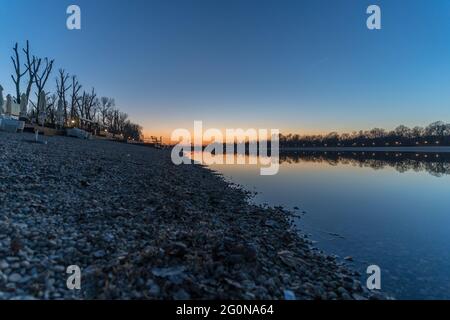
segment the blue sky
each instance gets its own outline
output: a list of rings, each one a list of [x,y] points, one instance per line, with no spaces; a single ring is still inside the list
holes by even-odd
[[[450,1],[442,0],[381,1],[349,0],[268,1],[264,0],[131,0],[127,1],[107,0],[0,0],[0,82],[7,91],[13,93],[13,85],[9,75],[13,69],[9,57],[16,41],[22,44],[29,38],[34,53],[39,56],[48,56],[56,60],[56,68],[64,67],[68,72],[77,75],[87,90],[94,86],[100,95],[115,97],[117,105],[145,127],[147,133],[168,135],[173,128],[192,127],[194,120],[203,120],[206,127],[254,127],[275,128],[299,133],[366,129],[377,126],[391,128],[401,123],[408,125],[423,125],[436,120],[450,121]],[[372,32],[366,28],[366,7],[371,4],[379,4],[382,10],[382,30]],[[82,31],[66,30],[66,7],[77,3],[82,9]],[[48,89],[54,87],[55,70]]]

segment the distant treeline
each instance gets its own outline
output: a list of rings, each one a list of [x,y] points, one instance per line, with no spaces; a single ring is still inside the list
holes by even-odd
[[[392,146],[450,146],[450,124],[439,121],[433,123],[426,127],[418,127],[410,128],[403,125],[398,126],[395,130],[389,131],[383,129],[377,128],[367,131],[363,131],[341,134],[334,132],[324,135],[307,135],[301,136],[296,134],[280,135],[280,146],[286,148],[319,147],[370,147],[375,146],[379,147]]]

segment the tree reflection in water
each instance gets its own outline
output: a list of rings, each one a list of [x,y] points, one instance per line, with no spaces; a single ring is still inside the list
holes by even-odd
[[[411,170],[418,172],[425,171],[434,176],[439,177],[450,174],[450,153],[423,153],[401,152],[357,152],[345,151],[339,152],[335,151],[331,152],[317,151],[290,151],[280,153],[280,163],[298,163],[302,161],[322,163],[326,163],[332,166],[336,166],[340,164],[364,167],[369,167],[375,170],[383,169],[387,167],[391,167],[401,173]]]

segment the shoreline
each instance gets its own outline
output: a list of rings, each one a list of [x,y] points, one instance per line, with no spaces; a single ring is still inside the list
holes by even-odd
[[[197,165],[174,166],[168,151],[98,140],[87,141],[64,137],[45,137],[47,144],[32,143],[33,135],[0,133],[0,165],[5,168],[0,179],[0,200],[3,204],[0,213],[0,299],[176,299],[180,300],[227,299],[261,300],[304,299],[383,299],[385,295],[370,292],[361,285],[358,273],[351,271],[342,263],[314,248],[312,242],[293,229],[290,213],[280,208],[263,208],[249,203],[249,192],[231,185],[210,169]],[[68,291],[66,268],[71,265],[79,265],[82,271],[81,291]]]

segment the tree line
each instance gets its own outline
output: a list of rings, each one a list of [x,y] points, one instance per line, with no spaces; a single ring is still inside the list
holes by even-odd
[[[19,50],[19,44],[15,44],[11,58],[14,70],[11,76],[15,86],[15,92],[14,102],[21,105],[22,99],[26,99],[25,105],[30,106],[27,116],[32,122],[41,123],[48,127],[76,127],[91,131],[106,131],[116,136],[120,136],[125,139],[142,140],[142,127],[130,121],[127,113],[120,111],[113,98],[105,97],[99,97],[95,89],[85,90],[79,81],[77,76],[69,74],[65,69],[59,69],[56,76],[54,89],[48,91],[50,78],[54,70],[54,60],[47,57],[41,58],[31,53],[29,41],[27,41],[25,47]]]
[[[366,131],[355,131],[351,133],[341,133],[333,132],[323,135],[307,135],[289,134],[280,136],[280,146],[292,148],[313,147],[353,147],[398,146],[450,146],[450,124],[439,121],[431,124],[424,128],[417,126],[412,128],[402,125],[391,131],[378,128]]]

